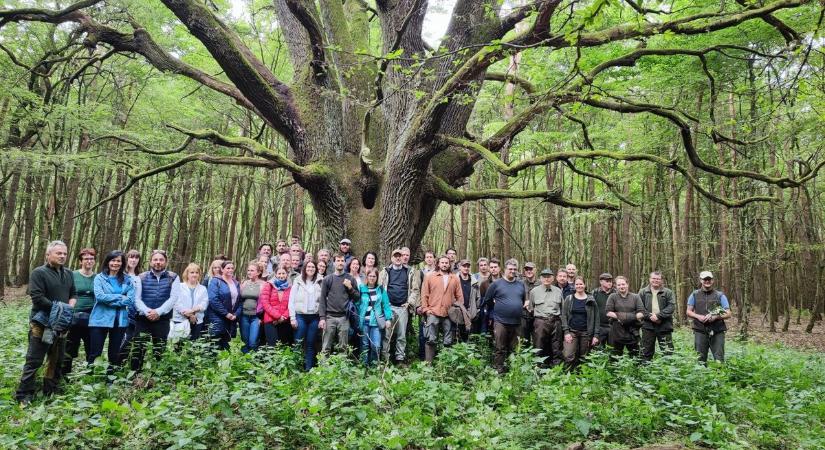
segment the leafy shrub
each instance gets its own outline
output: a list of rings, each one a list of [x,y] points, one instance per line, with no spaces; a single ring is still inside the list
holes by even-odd
[[[726,365],[698,366],[691,349],[692,336],[685,332],[676,332],[677,353],[643,366],[629,360],[611,361],[604,353],[594,353],[578,373],[570,374],[558,368],[538,369],[534,352],[520,347],[510,360],[510,372],[499,377],[489,366],[488,340],[480,338],[442,350],[432,366],[416,363],[409,369],[382,367],[367,369],[339,355],[321,359],[320,366],[308,373],[301,372],[302,358],[293,348],[278,347],[243,356],[237,349],[214,354],[205,343],[185,343],[179,351],[167,352],[161,361],[149,360],[141,375],[124,371],[107,378],[104,361],[73,373],[64,393],[21,407],[12,400],[25,354],[27,310],[23,305],[0,308],[2,344],[0,350],[3,379],[0,390],[0,447],[5,448],[347,448],[453,448],[554,449],[585,440],[588,448],[608,449],[659,443],[682,443],[689,447],[790,449],[795,448],[825,448],[825,357],[786,349],[728,342]]]

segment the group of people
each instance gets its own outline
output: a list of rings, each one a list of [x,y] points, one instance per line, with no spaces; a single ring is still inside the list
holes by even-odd
[[[59,381],[70,372],[83,344],[87,363],[92,365],[106,347],[109,373],[128,361],[132,370],[142,370],[149,341],[156,359],[166,350],[168,340],[209,339],[217,349],[225,351],[240,330],[243,353],[255,351],[262,345],[297,344],[303,353],[305,371],[315,366],[318,345],[323,353],[355,351],[367,366],[380,360],[399,365],[408,365],[407,339],[418,328],[418,358],[432,363],[439,347],[467,341],[472,333],[492,337],[494,368],[502,373],[519,338],[535,347],[546,366],[562,364],[569,370],[577,367],[592,348],[607,347],[616,357],[626,353],[649,361],[653,358],[657,342],[662,352],[671,353],[675,298],[658,271],[651,272],[648,284],[637,293],[630,292],[628,278],[601,273],[598,287],[590,292],[573,263],[559,270],[543,269],[539,274],[535,264],[527,261],[521,269],[515,259],[478,258],[476,273],[468,259],[457,260],[456,250],[450,248],[441,257],[427,250],[421,269],[410,265],[410,248],[402,247],[392,251],[390,264],[380,268],[378,254],[368,251],[361,260],[351,251],[352,241],[341,238],[337,253],[322,249],[315,254],[305,251],[296,237],[289,246],[285,240],[259,246],[257,257],[247,263],[242,281],[237,280],[235,262],[219,254],[204,275],[199,265],[190,262],[179,276],[168,268],[168,256],[162,249],[149,252],[149,270],[141,271],[142,255],[136,250],[108,252],[97,265],[98,255],[92,247],[78,251],[79,270],[66,269],[67,247],[60,240],[48,244],[45,264],[32,271],[28,292],[32,300],[28,350],[16,398],[25,403],[36,393],[35,372],[47,361],[42,389],[47,395],[59,389]],[[692,320],[699,361],[706,362],[709,350],[717,360],[724,360],[725,319],[730,318],[730,306],[724,294],[714,288],[712,272],[700,272],[701,287],[688,298],[687,314]]]

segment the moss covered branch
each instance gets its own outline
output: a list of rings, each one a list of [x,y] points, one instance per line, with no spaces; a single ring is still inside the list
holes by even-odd
[[[432,175],[429,180],[429,193],[435,197],[450,204],[457,205],[465,202],[489,199],[538,199],[558,205],[571,208],[590,209],[599,209],[618,210],[620,205],[602,201],[582,201],[570,199],[563,196],[560,189],[544,190],[520,190],[494,189],[464,190],[453,187],[439,177]]]

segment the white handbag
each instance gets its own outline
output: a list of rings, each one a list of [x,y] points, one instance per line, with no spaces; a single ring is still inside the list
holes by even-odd
[[[189,337],[191,333],[191,326],[189,321],[186,320],[181,322],[176,322],[172,321],[168,338],[170,340],[174,340],[185,339]]]

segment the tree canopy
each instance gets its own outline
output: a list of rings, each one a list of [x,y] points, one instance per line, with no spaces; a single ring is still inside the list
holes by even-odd
[[[512,4],[495,1],[457,0],[443,38],[432,48],[422,37],[427,0],[316,2],[288,0],[248,3],[241,18],[228,14],[229,3],[176,0],[149,2],[88,0],[50,8],[24,1],[0,11],[4,65],[29,85],[10,84],[15,101],[7,147],[31,149],[36,142],[47,147],[66,137],[46,136],[55,125],[79,132],[69,139],[119,143],[120,152],[101,144],[102,153],[128,169],[121,187],[93,206],[118,198],[138,181],[195,162],[285,170],[308,193],[326,244],[348,235],[385,253],[397,244],[417,249],[440,203],[460,204],[483,199],[540,199],[563,207],[613,209],[638,203],[621,183],[622,174],[588,170],[587,164],[625,167],[634,172],[647,163],[675,172],[703,197],[731,208],[776,199],[776,188],[796,188],[815,178],[824,161],[814,149],[817,133],[810,127],[822,98],[815,85],[822,7],[812,0],[659,2],[554,0]],[[513,190],[506,181],[495,187],[470,188],[466,183],[481,162],[505,178],[515,179],[527,170],[561,162],[582,176],[596,179],[600,187],[586,198],[571,198],[558,187]],[[151,107],[126,104],[133,76],[163,79],[164,88],[140,87],[150,91]],[[92,89],[115,100],[104,109],[82,104],[53,108],[54,97],[77,98]],[[755,90],[749,116],[728,115],[730,94]],[[745,179],[749,188],[720,193],[710,185],[721,179]],[[600,120],[613,123],[615,131],[595,140],[588,128]],[[765,166],[764,152],[747,151],[759,145],[778,150],[773,168]],[[757,109],[767,91],[783,97],[769,108]],[[122,161],[123,150],[150,154],[150,158]],[[143,123],[124,119],[135,112],[145,114]],[[11,47],[9,37],[22,39]]]

